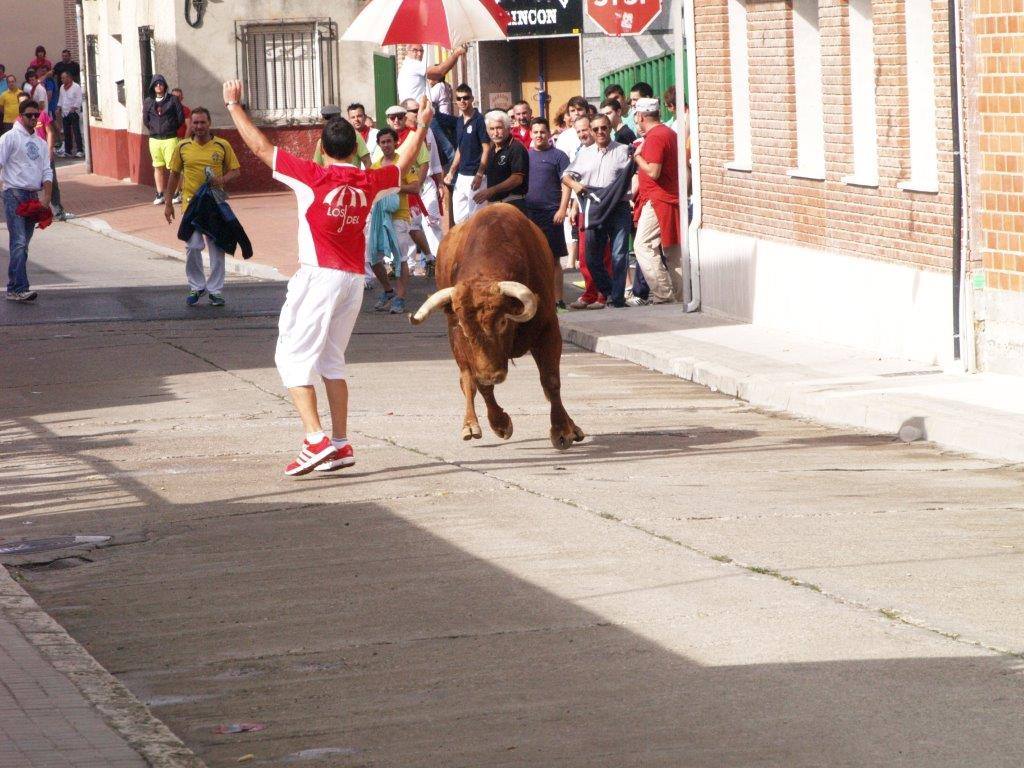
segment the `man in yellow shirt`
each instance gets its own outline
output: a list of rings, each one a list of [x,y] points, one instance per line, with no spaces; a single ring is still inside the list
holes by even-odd
[[[410,236],[410,229],[412,222],[409,203],[409,193],[417,194],[420,188],[419,175],[415,162],[402,176],[399,191],[399,206],[391,215],[399,253],[395,255],[394,267],[396,279],[394,291],[381,279],[383,292],[374,308],[379,311],[388,311],[392,314],[405,314],[405,301],[409,280],[409,267],[406,256],[414,246]],[[381,156],[373,165],[374,169],[396,164],[398,157],[396,151],[398,134],[391,128],[384,128],[378,134],[378,148],[381,152]]]
[[[201,106],[192,109],[191,120],[192,136],[179,142],[168,166],[170,174],[166,189],[177,189],[179,177],[184,178],[181,189],[183,213],[187,208],[192,198],[203,184],[209,181],[212,186],[220,188],[240,176],[240,165],[232,147],[227,141],[211,134],[210,112]],[[210,237],[196,230],[186,245],[186,273],[190,289],[185,303],[194,307],[204,293],[209,292],[210,305],[224,307],[225,301],[222,292],[225,275],[225,254]],[[167,222],[172,223],[175,214],[172,198],[167,195],[164,212]],[[202,258],[204,242],[208,252],[211,269],[209,279],[205,275]]]
[[[0,96],[0,107],[2,107],[2,126],[0,126],[0,135],[11,129],[18,118],[19,110],[19,98],[21,91],[17,86],[17,78],[13,75],[8,75],[6,78],[7,89]]]

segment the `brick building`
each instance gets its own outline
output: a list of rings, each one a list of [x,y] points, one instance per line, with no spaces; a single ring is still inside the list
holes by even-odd
[[[888,355],[934,362],[951,359],[953,330],[953,149],[946,5],[942,0],[707,0],[698,3],[694,16],[699,158],[700,280],[704,309]]]
[[[198,18],[193,5],[187,19],[182,3],[147,0],[99,0],[83,3],[85,85],[89,97],[91,157],[94,173],[149,184],[153,178],[147,133],[142,124],[142,104],[153,73],[163,74],[172,87],[182,87],[187,105],[210,108],[215,132],[232,142],[244,169],[236,190],[264,190],[278,187],[267,168],[250,155],[239,138],[223,105],[222,82],[240,76],[247,84],[246,102],[273,142],[302,154],[311,154],[320,132],[320,108],[326,103],[374,102],[372,45],[339,41],[339,36],[361,8],[356,0],[326,4],[314,0],[238,0],[228,3],[205,3]]]
[[[961,359],[967,370],[1024,373],[1024,21],[1022,0],[972,0],[958,9],[957,114],[951,101],[949,2],[938,0],[700,0],[694,10],[698,143],[697,216],[703,309],[893,356],[947,364],[954,356],[954,318],[959,323]],[[954,189],[955,138],[963,151],[962,182]],[[958,231],[954,202],[963,207]]]

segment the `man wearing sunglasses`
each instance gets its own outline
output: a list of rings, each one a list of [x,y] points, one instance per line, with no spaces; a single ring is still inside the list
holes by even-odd
[[[475,107],[473,93],[468,84],[461,84],[456,89],[456,101],[460,114],[456,130],[456,150],[451,166],[444,180],[446,184],[453,185],[451,209],[454,223],[458,224],[467,219],[483,204],[475,201],[476,192],[486,185],[486,174],[492,149],[484,118]]]
[[[32,100],[24,100],[19,108],[19,117],[12,129],[0,137],[0,180],[4,184],[3,201],[9,236],[9,279],[6,296],[8,301],[31,302],[37,298],[37,293],[30,290],[27,272],[28,249],[35,223],[15,213],[18,205],[37,198],[43,207],[49,207],[52,191],[52,173],[47,143],[37,136],[35,129],[41,110],[40,105]]]

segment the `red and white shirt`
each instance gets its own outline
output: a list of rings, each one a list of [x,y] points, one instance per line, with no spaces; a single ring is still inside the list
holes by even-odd
[[[346,164],[322,167],[311,161],[298,158],[277,147],[274,159],[274,178],[290,187],[296,194],[298,206],[298,254],[300,263],[363,274],[365,253],[365,232],[373,204],[380,196],[397,192],[400,185],[399,169],[396,165],[368,171]]]

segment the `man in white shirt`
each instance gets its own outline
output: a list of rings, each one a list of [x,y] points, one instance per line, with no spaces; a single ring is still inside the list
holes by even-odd
[[[58,156],[74,156],[80,158],[84,157],[84,148],[81,130],[80,119],[83,103],[83,87],[74,81],[69,71],[65,70],[61,75],[62,82],[59,91],[58,99],[57,116],[62,122],[64,141],[63,149],[57,152]]]
[[[579,118],[588,116],[587,101],[581,96],[574,96],[567,102],[567,116],[571,127],[561,132],[554,140],[555,147],[565,153],[571,161],[579,150],[581,145],[581,141],[576,126],[576,122]]]
[[[48,147],[45,141],[36,134],[35,128],[41,112],[41,105],[30,99],[22,102],[19,108],[19,116],[12,129],[0,137],[0,181],[3,185],[4,210],[9,234],[9,279],[6,296],[8,301],[31,302],[37,298],[37,293],[30,290],[27,272],[28,248],[35,226],[34,222],[16,214],[18,206],[30,200],[38,200],[42,208],[48,208],[51,199],[53,178]]]
[[[48,98],[46,88],[39,80],[34,70],[30,70],[27,74],[27,79],[23,86],[22,90],[33,100],[39,104],[42,111],[48,111]]]
[[[423,60],[424,48],[422,44],[410,44],[406,50],[406,55],[396,77],[399,102],[410,98],[418,101],[423,96],[429,96],[427,82],[428,77],[439,80],[444,78],[447,73],[455,66],[459,58],[465,55],[468,47],[464,45],[457,48],[440,64],[428,67]]]

